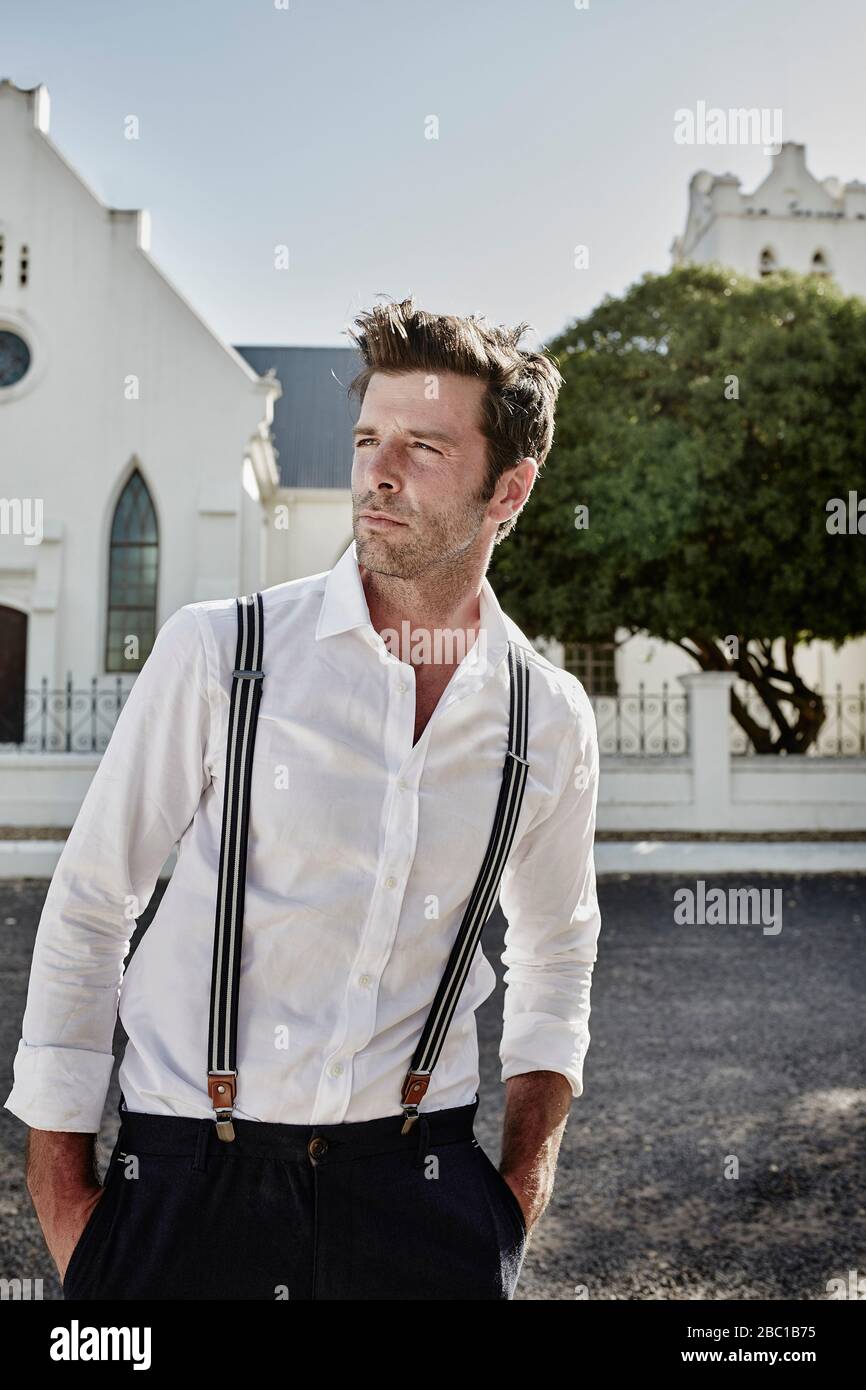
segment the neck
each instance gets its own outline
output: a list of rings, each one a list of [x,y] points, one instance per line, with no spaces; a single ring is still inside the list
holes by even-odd
[[[437,631],[448,630],[467,634],[465,649],[469,649],[480,627],[480,593],[484,572],[477,558],[464,555],[445,570],[435,569],[415,578],[407,579],[368,570],[358,563],[373,628],[381,634],[388,629],[397,633],[401,645],[404,640],[404,622],[415,651],[400,651],[401,658],[413,665],[433,664],[428,653],[441,650],[433,640]]]

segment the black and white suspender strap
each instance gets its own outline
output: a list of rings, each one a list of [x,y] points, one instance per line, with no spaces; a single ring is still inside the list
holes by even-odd
[[[529,769],[527,757],[528,736],[529,670],[523,648],[509,640],[508,656],[510,691],[508,744],[493,828],[482,865],[440,983],[402,1088],[401,1099],[405,1118],[401,1133],[408,1133],[418,1116],[418,1107],[426,1092],[475,954],[482,931],[496,904],[502,875],[513,841]]]
[[[228,724],[225,783],[215,923],[208,1050],[208,1090],[216,1115],[216,1129],[221,1140],[234,1140],[232,1116],[236,1098],[238,1010],[253,750],[264,677],[262,669],[264,630],[262,593],[237,599],[237,641]]]

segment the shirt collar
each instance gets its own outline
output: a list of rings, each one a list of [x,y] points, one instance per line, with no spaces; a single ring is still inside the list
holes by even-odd
[[[328,573],[315,636],[317,641],[356,628],[369,628],[369,634],[377,644],[381,639],[372,624],[357,559],[356,543],[353,539],[336,564]],[[462,669],[479,674],[485,666],[488,674],[494,670],[506,654],[511,624],[502,610],[492,587],[485,576],[479,594],[480,629],[485,631],[485,642],[478,638],[465,657]],[[483,661],[485,645],[487,661]]]

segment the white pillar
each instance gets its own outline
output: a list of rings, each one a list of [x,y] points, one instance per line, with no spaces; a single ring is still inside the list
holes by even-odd
[[[736,678],[734,673],[695,671],[680,676],[679,680],[687,692],[689,745],[693,782],[694,824],[701,830],[736,829],[731,801],[731,760],[729,730],[730,690]]]

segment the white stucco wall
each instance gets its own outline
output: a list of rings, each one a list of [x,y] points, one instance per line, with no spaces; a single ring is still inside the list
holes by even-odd
[[[271,498],[266,521],[267,535],[267,583],[271,585],[322,572],[333,567],[353,538],[351,490],[334,488],[290,488],[280,487]],[[347,435],[347,450],[351,451],[351,440]]]

